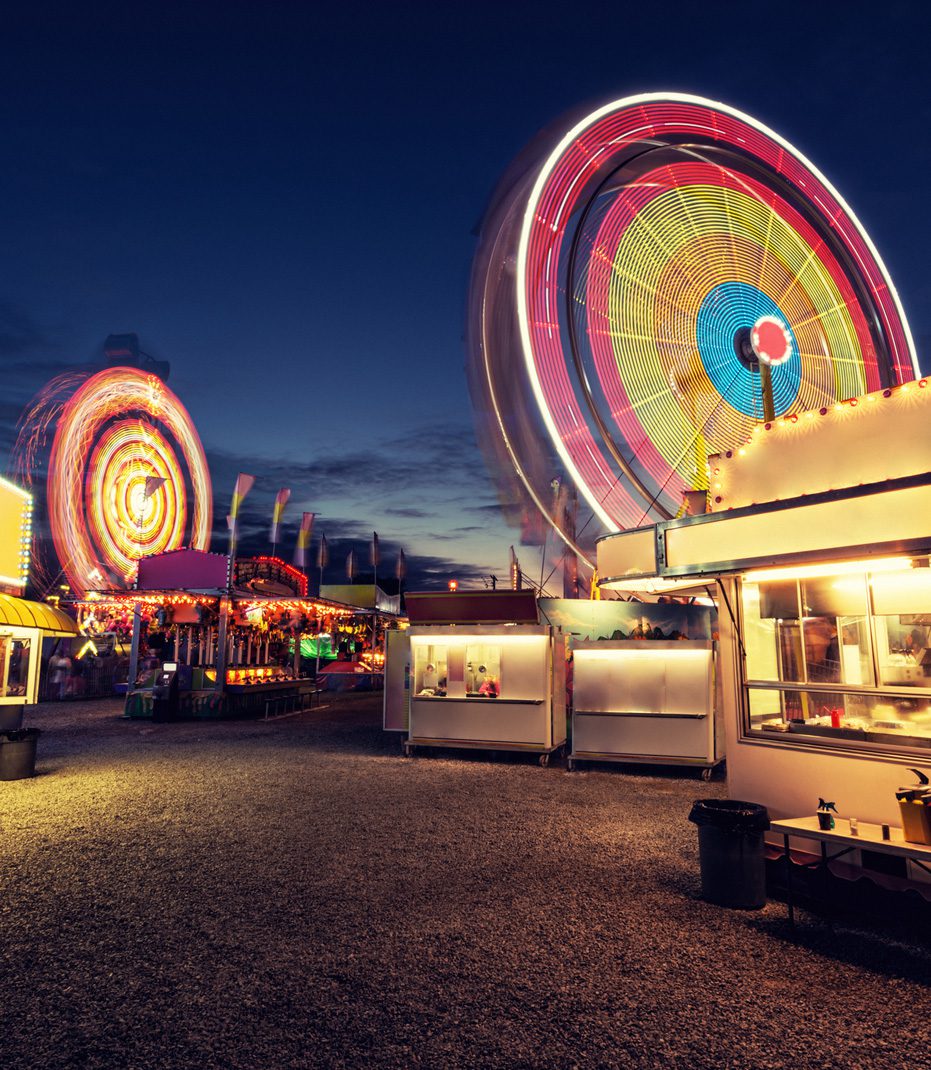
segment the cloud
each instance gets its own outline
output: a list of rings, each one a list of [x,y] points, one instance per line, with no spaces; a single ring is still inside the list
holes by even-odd
[[[283,486],[292,488],[291,506],[336,500],[367,505],[373,517],[387,515],[408,519],[426,519],[437,512],[431,506],[476,500],[474,508],[489,509],[490,490],[486,471],[470,427],[431,424],[385,440],[374,447],[348,452],[324,450],[304,460],[240,456],[224,450],[208,449],[207,456],[218,499],[231,495],[237,472],[243,471],[257,476],[252,500],[267,501]]]
[[[409,507],[387,507],[384,511],[385,515],[408,519],[426,519],[434,514],[421,509]]]

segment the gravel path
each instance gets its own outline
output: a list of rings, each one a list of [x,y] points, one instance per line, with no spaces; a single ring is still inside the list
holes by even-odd
[[[873,933],[809,919],[792,934],[781,902],[751,913],[716,908],[699,900],[696,830],[686,820],[692,799],[725,794],[723,783],[704,784],[691,773],[541,770],[531,759],[448,752],[403,760],[398,737],[380,732],[380,704],[370,697],[344,697],[329,708],[274,722],[154,724],[120,719],[117,701],[40,706],[28,721],[43,728],[37,778],[0,785],[0,1068],[158,1068],[425,1067],[904,1068],[931,1068],[931,953]]]

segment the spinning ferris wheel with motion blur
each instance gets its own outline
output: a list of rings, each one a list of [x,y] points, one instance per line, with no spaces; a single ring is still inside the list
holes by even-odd
[[[482,441],[508,509],[537,511],[578,555],[590,562],[593,537],[677,515],[686,490],[708,490],[707,456],[740,446],[760,422],[829,404],[918,377],[914,345],[897,293],[874,245],[838,192],[801,153],[758,121],[725,105],[686,94],[650,93],[618,100],[544,134],[516,161],[502,179],[482,228],[473,268],[469,318],[470,384]],[[576,492],[595,520],[576,536],[552,505],[554,478]]]

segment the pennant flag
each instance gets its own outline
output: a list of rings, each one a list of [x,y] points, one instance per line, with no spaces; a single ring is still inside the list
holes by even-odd
[[[378,538],[377,532],[373,532],[370,556],[373,567],[377,568],[380,561],[379,539]]]
[[[353,548],[347,556],[346,564],[347,577],[353,582],[356,574],[356,564],[355,551]]]
[[[285,506],[290,498],[291,492],[289,488],[282,488],[277,494],[274,505],[270,540],[273,545],[277,545],[281,519]]]
[[[235,523],[238,516],[239,509],[242,502],[254,485],[255,477],[251,475],[240,473],[237,478],[234,490],[230,514],[231,519]]]
[[[318,557],[317,562],[318,566],[321,570],[326,567],[329,562],[329,558],[327,541],[325,535],[322,534],[318,550]]]
[[[148,500],[156,490],[166,483],[166,477],[152,476],[145,477],[144,494],[144,500]]]
[[[406,558],[403,549],[399,549],[396,572],[397,579],[402,582],[406,575]]]
[[[313,525],[315,514],[311,512],[304,512],[298,535],[295,557],[295,563],[302,569],[306,568],[307,562],[307,551],[310,545]]]

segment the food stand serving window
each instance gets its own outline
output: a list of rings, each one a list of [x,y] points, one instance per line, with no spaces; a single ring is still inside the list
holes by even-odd
[[[466,646],[429,643],[416,648],[414,661],[415,695],[421,697],[484,698],[501,696],[501,643],[481,642]],[[509,697],[525,697],[513,695]]]
[[[787,742],[849,749],[906,752],[931,752],[931,571],[928,560],[903,558],[855,564],[854,568],[828,565],[791,572],[787,569],[747,574],[739,585],[744,644],[744,732],[751,737],[783,738]]]
[[[16,638],[10,635],[0,635],[0,700],[7,699],[14,701],[24,702],[29,678],[31,643],[29,638]]]

